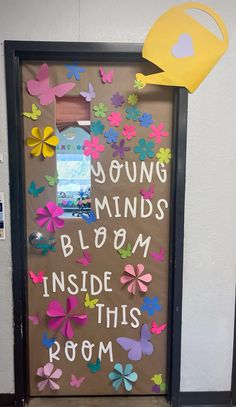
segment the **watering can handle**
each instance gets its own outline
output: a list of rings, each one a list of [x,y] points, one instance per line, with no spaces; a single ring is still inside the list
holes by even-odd
[[[225,49],[227,48],[228,44],[228,33],[225,25],[222,19],[221,18],[214,10],[207,6],[203,4],[195,2],[188,2],[190,3],[185,3],[178,6],[177,7],[185,11],[189,9],[197,9],[202,11],[208,14],[214,19],[220,30],[223,36],[223,41],[225,45]]]

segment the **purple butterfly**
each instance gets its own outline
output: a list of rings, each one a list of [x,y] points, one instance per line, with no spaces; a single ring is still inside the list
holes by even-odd
[[[135,340],[125,337],[120,337],[116,339],[117,343],[125,350],[129,351],[128,354],[128,358],[131,360],[140,360],[142,357],[142,355],[151,355],[153,352],[153,345],[150,340],[151,338],[151,334],[150,332],[147,324],[143,324],[141,330],[140,340],[139,341]]]
[[[96,95],[94,91],[94,89],[91,83],[89,83],[88,88],[88,92],[80,92],[80,95],[84,97],[87,102],[91,102],[92,99],[96,97]]]

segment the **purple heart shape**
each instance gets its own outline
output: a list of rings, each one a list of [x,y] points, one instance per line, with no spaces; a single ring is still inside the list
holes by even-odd
[[[179,37],[178,41],[172,48],[172,55],[176,57],[177,58],[182,58],[189,57],[194,55],[194,51],[193,47],[192,38],[189,34],[181,34]]]

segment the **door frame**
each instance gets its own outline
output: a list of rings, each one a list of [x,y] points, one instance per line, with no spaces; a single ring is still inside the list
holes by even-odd
[[[14,361],[15,383],[15,406],[22,406],[29,397],[28,380],[27,339],[27,314],[26,253],[26,243],[27,239],[25,221],[24,170],[22,130],[21,95],[21,61],[32,60],[73,60],[77,59],[101,61],[142,61],[142,44],[114,43],[87,43],[16,41],[5,41],[5,56],[7,107],[9,158],[11,217],[11,243],[13,272],[12,277],[14,325]],[[183,255],[184,231],[185,178],[186,160],[187,123],[188,94],[185,88],[175,87],[174,91],[173,122],[173,156],[171,174],[170,216],[169,284],[168,301],[168,317],[167,374],[168,391],[167,398],[173,407],[178,407],[180,398],[181,333],[182,305]]]

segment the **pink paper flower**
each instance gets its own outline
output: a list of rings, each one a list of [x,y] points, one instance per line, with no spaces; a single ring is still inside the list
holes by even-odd
[[[59,327],[62,335],[72,340],[74,334],[73,328],[71,322],[73,322],[78,325],[84,325],[87,321],[87,315],[85,314],[78,315],[71,312],[78,306],[78,299],[74,296],[69,296],[67,299],[67,308],[65,312],[59,301],[53,300],[49,302],[48,307],[46,314],[51,318],[48,323],[48,327],[52,330],[57,330]]]
[[[129,264],[125,266],[125,270],[124,274],[120,279],[121,283],[124,284],[128,284],[128,290],[131,294],[135,294],[137,289],[141,292],[147,292],[147,284],[152,280],[152,276],[150,273],[144,274],[143,275],[144,268],[143,264],[138,264],[135,266]]]
[[[129,125],[125,125],[123,130],[122,135],[126,137],[127,140],[129,140],[133,138],[131,137],[135,137],[137,133],[136,132],[135,126]]]
[[[49,232],[54,233],[56,229],[58,229],[63,228],[64,224],[64,220],[59,218],[59,216],[63,214],[64,212],[62,208],[58,206],[57,206],[55,202],[50,202],[50,201],[46,204],[45,208],[38,208],[36,213],[37,215],[37,222],[40,227],[42,227],[47,224],[47,227],[46,227]]]
[[[93,159],[98,159],[101,151],[102,153],[105,149],[105,147],[101,144],[99,144],[99,137],[94,137],[90,140],[85,140],[84,143],[84,155],[86,156],[90,156],[90,154]]]
[[[107,119],[108,119],[108,120],[110,124],[110,126],[113,126],[118,127],[122,121],[123,120],[121,116],[120,112],[111,112]]]
[[[60,369],[56,369],[53,373],[54,367],[53,363],[48,363],[44,365],[44,366],[37,369],[37,376],[39,376],[45,378],[45,380],[38,382],[37,386],[39,391],[43,391],[45,389],[46,385],[49,385],[50,389],[53,390],[59,390],[60,386],[53,380],[51,379],[58,379],[60,378],[62,374],[62,370]]]
[[[168,137],[168,132],[164,131],[162,131],[164,128],[164,123],[161,122],[157,127],[155,125],[151,125],[150,127],[153,131],[153,132],[149,134],[149,138],[156,138],[156,141],[159,145],[161,142],[161,137]]]

